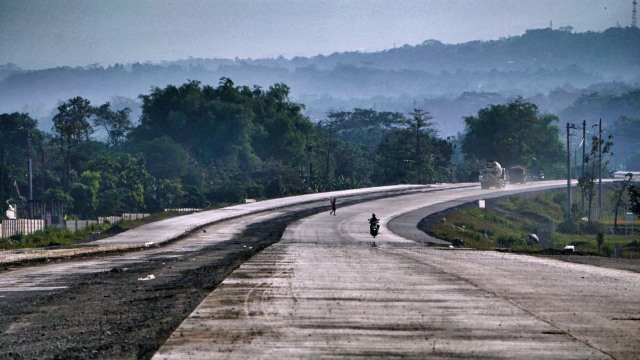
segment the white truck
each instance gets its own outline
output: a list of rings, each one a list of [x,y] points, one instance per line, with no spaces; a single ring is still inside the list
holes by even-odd
[[[500,189],[506,188],[507,178],[507,173],[505,169],[496,161],[492,160],[486,160],[485,165],[481,172],[480,177],[481,189],[488,189],[494,187]]]

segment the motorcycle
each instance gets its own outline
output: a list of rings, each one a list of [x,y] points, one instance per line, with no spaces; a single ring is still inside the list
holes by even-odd
[[[370,234],[375,238],[378,234],[380,226],[379,224],[379,220],[377,219],[372,219],[374,220],[369,220],[370,224]]]

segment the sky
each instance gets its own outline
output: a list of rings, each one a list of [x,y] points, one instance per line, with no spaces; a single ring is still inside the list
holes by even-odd
[[[600,31],[617,26],[631,26],[632,0],[0,0],[0,65],[11,63],[26,69],[37,69],[61,66],[85,66],[96,63],[103,66],[140,62],[159,62],[190,58],[265,58],[326,55],[336,52],[354,51],[373,52],[407,45],[416,45],[430,39],[452,44],[522,35],[528,29],[572,26],[576,32]]]

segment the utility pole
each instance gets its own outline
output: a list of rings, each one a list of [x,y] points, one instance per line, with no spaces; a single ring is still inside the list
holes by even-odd
[[[311,149],[309,130],[307,130],[307,141],[306,150],[307,170],[307,184],[309,189],[311,189],[311,165],[310,156],[312,148]]]
[[[0,166],[0,216],[5,216],[4,209],[5,204],[4,191],[5,168],[5,149],[4,144],[0,144],[0,155],[1,159]]]
[[[581,173],[581,177],[584,178],[585,174],[585,159],[586,137],[586,120],[583,120],[582,128],[583,132],[582,140],[583,144],[582,151],[582,160]],[[585,204],[585,196],[584,191],[582,191],[581,202],[581,216],[584,216]]]
[[[30,219],[33,218],[33,179],[32,164],[31,143],[30,128],[28,131],[27,140],[28,162],[28,179],[29,183],[28,202],[28,214]]]
[[[569,133],[570,128],[575,127],[575,126],[567,122],[566,127],[566,138],[567,160],[567,194],[566,217],[566,221],[570,223],[571,217],[571,178],[570,155],[570,131]]]
[[[602,121],[600,118],[599,123],[599,141],[598,145],[599,149],[599,182],[598,199],[599,203],[598,216],[598,220],[602,219],[601,218],[602,206]]]
[[[329,174],[330,154],[330,149],[332,133],[332,122],[329,122],[329,131],[327,144],[326,161],[325,176],[327,183],[328,186],[329,184]]]

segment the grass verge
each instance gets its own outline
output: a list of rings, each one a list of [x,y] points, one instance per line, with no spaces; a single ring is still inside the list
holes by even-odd
[[[530,196],[523,195],[487,200],[485,210],[469,204],[446,211],[425,219],[419,224],[420,228],[432,236],[449,241],[464,241],[464,246],[481,249],[499,248],[527,252],[561,251],[568,245],[573,245],[577,253],[592,255],[613,256],[636,259],[640,259],[640,236],[637,232],[640,227],[640,223],[635,224],[636,234],[615,234],[604,231],[613,225],[613,219],[603,219],[601,223],[579,224],[573,232],[561,232],[564,215],[563,203],[566,199],[561,192],[546,192]],[[528,241],[528,234],[536,234],[540,240],[539,245]]]

